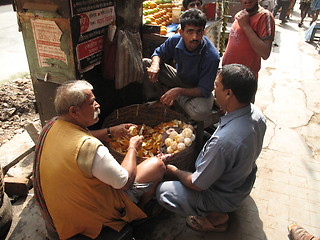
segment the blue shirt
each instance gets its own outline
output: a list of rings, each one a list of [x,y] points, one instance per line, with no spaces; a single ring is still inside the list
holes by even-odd
[[[196,161],[196,170],[193,174],[192,179],[193,183],[205,191],[203,196],[208,196],[202,200],[205,206],[209,195],[215,198],[216,204],[221,205],[217,208],[226,209],[232,211],[240,206],[241,201],[250,194],[252,188],[255,180],[257,168],[256,161],[262,149],[263,140],[266,129],[266,119],[260,111],[254,105],[250,105],[227,114],[221,118],[220,124],[215,132],[207,142],[200,153]]]
[[[159,56],[162,61],[166,62],[172,59],[175,60],[176,64],[177,75],[183,82],[191,87],[198,87],[201,91],[204,97],[209,97],[212,92],[214,87],[214,83],[216,76],[220,60],[219,54],[217,50],[207,37],[204,36],[202,41],[198,47],[194,52],[190,52],[186,49],[183,38],[178,34],[176,34],[166,40],[163,44],[156,48],[152,56]]]

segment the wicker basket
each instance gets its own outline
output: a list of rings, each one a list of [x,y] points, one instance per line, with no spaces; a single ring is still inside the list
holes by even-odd
[[[135,104],[137,105],[132,105],[116,110],[109,115],[105,120],[103,126],[108,127],[124,123],[133,123],[139,125],[145,124],[151,127],[153,127],[163,122],[168,122],[175,119],[180,120],[186,123],[190,123],[185,116],[179,113],[168,108],[159,107],[155,107],[147,104]],[[195,156],[196,141],[193,141],[192,145],[184,150],[175,154],[168,159],[170,164],[172,164],[183,170],[190,170],[194,166]],[[112,148],[106,144],[111,154],[120,162],[124,159],[124,155],[116,151]],[[138,163],[146,159],[145,158],[141,158],[143,159],[138,159]]]

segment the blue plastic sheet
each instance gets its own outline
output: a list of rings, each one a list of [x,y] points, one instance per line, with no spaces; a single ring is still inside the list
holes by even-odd
[[[308,42],[310,42],[312,33],[315,26],[316,26],[316,22],[315,22],[309,27],[310,28],[306,30],[305,35],[305,40]]]
[[[179,24],[171,23],[173,24],[168,25],[167,28],[167,32],[175,32],[178,28]]]

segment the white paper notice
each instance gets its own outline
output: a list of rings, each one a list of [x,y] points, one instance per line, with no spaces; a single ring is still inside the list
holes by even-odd
[[[62,32],[55,22],[55,21],[36,19],[31,19],[31,23],[33,31],[34,38],[40,67],[44,67],[49,66],[48,59],[61,60],[67,64],[67,58],[65,53],[61,49],[60,44],[60,40]]]

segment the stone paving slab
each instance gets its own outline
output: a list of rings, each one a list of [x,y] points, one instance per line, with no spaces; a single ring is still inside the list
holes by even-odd
[[[22,198],[18,200],[15,204],[13,209],[15,214],[13,221],[12,226],[6,240],[21,240],[25,239],[36,240],[46,240],[46,233],[44,221],[43,221],[37,204],[33,195],[32,191],[26,198]]]
[[[33,141],[26,130],[20,134],[15,135],[10,141],[4,144],[0,147],[0,164],[3,169],[3,173],[6,174],[6,173],[9,169],[11,167],[18,163],[18,162],[29,154],[33,151],[34,151],[35,145]]]
[[[287,233],[286,226],[293,221],[299,223],[316,236],[320,236],[320,200],[319,143],[320,132],[319,127],[319,96],[318,92],[320,81],[319,82],[320,57],[315,50],[314,46],[303,41],[304,32],[296,26],[297,21],[283,27],[276,25],[281,39],[278,53],[272,53],[271,58],[263,62],[262,75],[259,81],[259,88],[256,102],[269,120],[266,138],[267,142],[257,162],[259,167],[257,180],[251,195],[258,207],[261,219],[264,224],[264,231],[268,239],[287,239]]]

